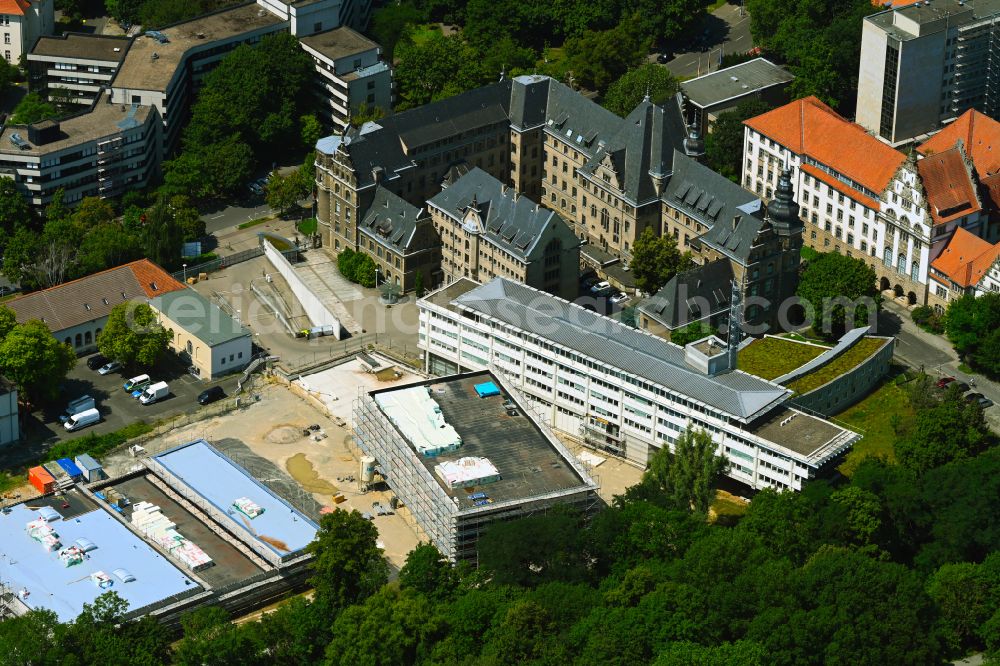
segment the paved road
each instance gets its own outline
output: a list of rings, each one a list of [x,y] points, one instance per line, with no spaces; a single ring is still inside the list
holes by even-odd
[[[706,29],[710,32],[704,46],[686,48],[665,66],[676,76],[683,79],[691,78],[717,70],[721,55],[748,51],[753,48],[749,16],[741,13],[740,6],[727,3],[708,16],[703,23],[692,27],[689,38],[681,43],[690,44]]]
[[[211,235],[223,230],[229,229],[243,223],[253,220],[274,215],[274,211],[264,203],[262,199],[258,197],[246,201],[239,205],[230,206],[218,211],[213,211],[201,217],[206,223],[206,232]]]
[[[929,333],[918,327],[913,323],[908,309],[894,301],[886,299],[876,333],[880,335],[895,335],[897,339],[895,355],[914,368],[923,368],[925,372],[936,377],[951,376],[970,384],[975,384],[974,389],[1000,405],[1000,383],[994,382],[978,374],[971,375],[958,370],[960,360],[949,343],[944,337]],[[986,409],[986,418],[994,430],[1000,431],[1000,406],[994,406]]]

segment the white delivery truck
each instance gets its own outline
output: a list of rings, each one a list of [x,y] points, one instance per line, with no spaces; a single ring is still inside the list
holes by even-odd
[[[139,398],[139,402],[144,405],[152,404],[160,400],[170,394],[168,383],[161,381],[147,387]]]
[[[78,413],[70,417],[64,424],[64,428],[68,431],[75,431],[98,422],[101,420],[100,413],[96,408],[91,408]]]
[[[68,404],[65,412],[58,417],[60,422],[64,423],[72,416],[79,413],[96,407],[95,399],[92,396],[84,395],[72,401]]]

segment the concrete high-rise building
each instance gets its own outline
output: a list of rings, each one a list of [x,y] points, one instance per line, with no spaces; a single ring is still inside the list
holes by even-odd
[[[994,117],[1000,105],[1000,47],[995,46],[1000,35],[1000,0],[926,0],[866,17],[863,26],[857,100],[857,122],[890,144],[899,145],[932,132],[969,109],[976,109]]]

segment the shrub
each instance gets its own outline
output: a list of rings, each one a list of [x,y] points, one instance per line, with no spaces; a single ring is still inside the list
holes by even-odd
[[[942,318],[931,306],[920,306],[911,310],[911,318],[917,325],[924,329],[937,334],[943,333],[944,329]]]
[[[74,458],[81,453],[87,453],[96,458],[100,457],[129,440],[152,431],[152,426],[143,422],[138,422],[126,426],[120,430],[102,435],[92,434],[62,442],[58,444],[48,451],[46,459],[50,461],[62,458]]]
[[[344,277],[353,282],[369,288],[375,286],[376,265],[373,259],[366,254],[354,251],[350,249],[344,249],[337,258],[338,269]]]

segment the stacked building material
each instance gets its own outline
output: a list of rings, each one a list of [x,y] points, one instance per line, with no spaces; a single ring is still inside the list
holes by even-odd
[[[190,569],[196,571],[213,564],[212,559],[195,544],[187,539],[175,529],[176,524],[163,514],[158,506],[147,502],[138,502],[132,506],[131,520],[134,526],[148,538],[182,562]]]
[[[52,527],[44,519],[38,519],[27,523],[26,529],[29,536],[43,545],[47,551],[51,552],[61,547],[58,535]]]
[[[234,501],[232,507],[244,514],[251,519],[255,518],[263,513],[264,509],[250,499],[245,497],[241,497]]]

